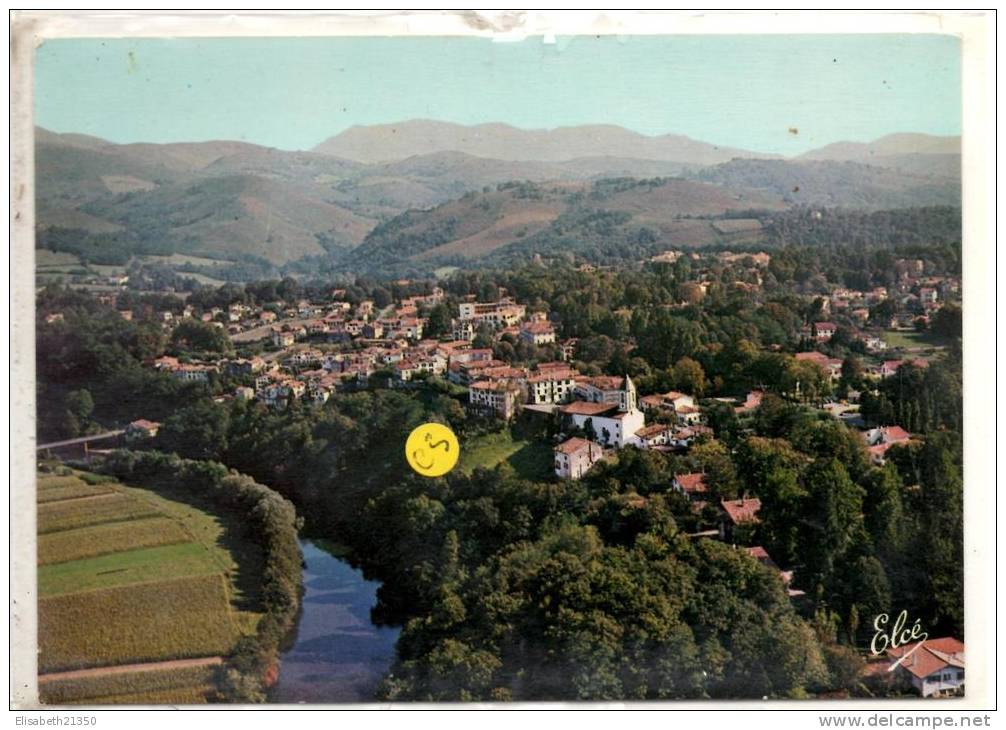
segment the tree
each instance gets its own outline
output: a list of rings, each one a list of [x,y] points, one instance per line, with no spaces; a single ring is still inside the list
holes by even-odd
[[[94,409],[94,402],[90,392],[86,389],[72,390],[67,394],[66,401],[66,408],[68,412],[82,424],[87,423]]]
[[[942,307],[933,315],[930,327],[933,333],[948,338],[958,338],[962,337],[962,311],[959,305],[953,304],[947,304]]]
[[[431,308],[427,316],[427,323],[424,329],[424,336],[434,338],[449,334],[451,331],[451,321],[452,319],[450,310],[444,302],[439,302]]]
[[[724,444],[715,440],[710,440],[693,446],[688,455],[697,462],[705,473],[705,482],[716,498],[731,499],[737,498],[738,488],[738,480],[737,473],[728,450]]]
[[[186,318],[176,326],[171,335],[171,344],[179,349],[223,354],[233,351],[233,346],[225,331],[220,327],[190,318]]]
[[[707,386],[705,373],[701,365],[690,357],[682,357],[674,364],[672,378],[677,388],[698,398],[702,397]]]
[[[861,359],[850,355],[843,360],[841,368],[841,375],[843,383],[850,387],[857,388],[861,388],[865,370]]]

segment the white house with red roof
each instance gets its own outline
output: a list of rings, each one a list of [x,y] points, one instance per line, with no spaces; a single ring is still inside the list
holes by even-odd
[[[942,637],[904,645],[894,649],[887,649],[887,655],[893,658],[892,670],[901,673],[923,697],[940,696],[951,696],[963,693],[965,685],[965,643],[951,637]]]
[[[603,452],[600,446],[592,441],[576,437],[572,437],[554,448],[554,467],[556,475],[561,478],[579,479],[598,461],[602,458]]]
[[[909,443],[911,435],[900,426],[887,426],[869,429],[862,434],[872,461],[878,466],[884,464],[886,457],[886,453],[893,445]]]
[[[127,440],[134,440],[146,438],[152,438],[156,436],[161,425],[159,422],[155,422],[144,419],[139,419],[130,423],[125,430],[125,435]]]
[[[838,328],[834,322],[822,321],[813,323],[812,330],[813,338],[818,342],[827,342],[836,333]]]
[[[546,321],[532,321],[522,325],[519,330],[519,337],[524,340],[535,345],[542,345],[556,342],[556,334],[552,325]]]

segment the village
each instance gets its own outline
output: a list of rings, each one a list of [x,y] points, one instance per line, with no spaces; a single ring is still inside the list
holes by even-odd
[[[180,381],[209,384],[218,403],[237,399],[280,410],[296,403],[320,408],[337,392],[383,387],[407,391],[433,379],[466,404],[469,415],[508,424],[522,417],[551,423],[554,478],[581,480],[600,464],[615,461],[624,448],[687,456],[693,445],[716,441],[709,410],[728,408],[738,419],[753,415],[771,389],[762,387],[734,395],[685,392],[686,388],[640,394],[630,374],[600,374],[580,363],[578,338],[561,338],[562,323],[556,313],[522,303],[501,287],[490,302],[472,296],[450,297],[441,286],[426,284],[422,294],[401,297],[380,308],[373,300],[348,297],[345,289],[333,288],[324,295],[252,305],[241,302],[202,310],[188,303],[175,310],[133,312],[119,307],[116,293],[96,293],[100,303],[116,307],[120,317],[131,321],[135,315],[157,322],[168,335],[187,322],[197,322],[226,336],[228,354],[216,357],[189,347],[147,361],[146,366]],[[834,288],[828,294],[803,295],[816,316],[799,330],[796,350],[780,353],[811,372],[825,386],[782,394],[833,416],[858,432],[873,464],[882,467],[890,448],[913,442],[914,436],[902,424],[869,422],[859,411],[861,392],[844,386],[837,398],[845,361],[829,346],[840,339],[862,353],[862,389],[896,376],[903,365],[925,369],[929,360],[901,343],[928,325],[944,304],[958,300],[961,283],[952,277],[924,276],[922,261],[898,260],[896,287]],[[749,543],[746,528],[757,524],[762,505],[757,495],[744,493],[727,500],[708,487],[704,471],[676,473],[668,488],[685,497],[702,528],[695,534],[735,545],[778,574],[792,599],[799,600],[805,591],[791,587],[794,571],[780,568],[763,546]],[[686,298],[701,301],[710,285],[707,274],[712,266],[728,266],[742,274],[733,286],[757,297],[769,254],[675,254],[661,259],[671,263],[686,255],[697,280],[681,288]],[[126,442],[135,444],[155,437],[161,424],[141,418],[125,427]],[[449,325],[430,335],[431,311],[451,301]],[[45,322],[60,322],[62,313],[49,312]]]

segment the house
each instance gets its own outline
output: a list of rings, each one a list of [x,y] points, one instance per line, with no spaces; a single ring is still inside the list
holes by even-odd
[[[294,344],[296,338],[293,332],[283,331],[273,329],[271,337],[273,345],[277,347],[288,347]]]
[[[789,587],[793,578],[793,571],[783,571],[772,559],[766,550],[760,546],[749,547],[744,548],[745,552],[761,564],[766,567],[777,573],[784,584],[790,597],[797,597],[805,595],[804,591],[797,589],[793,589]]]
[[[598,461],[602,458],[603,453],[600,446],[589,440],[573,436],[554,448],[555,474],[561,478],[579,479]]]
[[[688,425],[697,425],[701,421],[702,415],[701,410],[693,406],[684,405],[675,409],[674,413],[680,423]]]
[[[707,487],[704,473],[687,473],[674,476],[671,484],[672,488],[684,494],[692,500],[703,499],[707,492]]]
[[[813,323],[812,328],[812,334],[814,339],[818,342],[827,342],[836,333],[838,328],[836,324],[832,322],[823,321]]]
[[[735,413],[740,414],[748,413],[754,410],[760,406],[764,395],[764,392],[760,390],[755,390],[748,393],[743,404],[735,407]]]
[[[887,342],[880,337],[874,336],[868,336],[862,339],[867,350],[872,353],[885,351],[887,348]]]
[[[797,352],[794,357],[797,361],[806,362],[811,362],[821,367],[829,376],[833,380],[838,380],[841,376],[842,359],[831,358],[817,351]]]
[[[669,426],[665,424],[656,423],[641,428],[636,431],[635,435],[641,448],[652,448],[660,446],[667,446],[671,444],[671,430]]]
[[[509,381],[502,380],[498,381],[483,380],[469,384],[469,408],[476,412],[488,415],[493,415],[504,420],[509,420],[515,415],[520,388]]]
[[[887,655],[895,661],[900,661],[895,670],[901,676],[907,678],[922,697],[959,695],[964,692],[965,682],[965,643],[951,637],[944,637],[908,644],[887,650]]]
[[[899,426],[871,428],[862,434],[872,461],[876,465],[884,465],[886,458],[886,453],[892,446],[909,442],[911,438],[909,433]]]
[[[518,335],[520,339],[535,345],[551,344],[556,342],[556,334],[554,329],[550,323],[542,321],[532,321],[521,326]]]
[[[877,368],[871,371],[883,379],[895,375],[900,367],[905,364],[915,367],[924,368],[929,365],[925,360],[917,359],[908,361],[902,360],[895,360],[885,361]]]
[[[721,500],[721,507],[723,512],[720,525],[720,538],[727,541],[732,540],[735,529],[744,525],[755,524],[759,522],[757,514],[761,506],[760,499],[756,498],[743,498],[735,500]]]
[[[540,364],[538,370],[527,378],[529,402],[536,405],[549,404],[560,404],[568,402],[573,395],[575,384],[576,371],[569,368],[563,363],[561,368],[547,368],[543,370]]]
[[[399,329],[409,340],[421,340],[423,332],[423,320],[419,318],[410,317],[401,319],[399,325]],[[360,330],[362,330],[366,323],[360,322]]]
[[[669,391],[663,394],[656,394],[643,397],[639,399],[644,410],[651,410],[668,409],[675,411],[679,408],[684,407],[695,408],[695,402],[692,396],[676,391]]]
[[[265,361],[260,357],[254,356],[249,359],[240,358],[228,361],[225,366],[225,370],[229,375],[238,376],[254,374],[259,372],[265,367]]]
[[[564,361],[572,361],[574,358],[577,345],[579,340],[575,338],[571,338],[560,342],[561,352],[561,356]]]
[[[210,372],[216,372],[216,368],[212,366],[200,365],[190,365],[184,364],[179,366],[172,371],[172,375],[176,378],[188,382],[195,382],[208,383]]]
[[[154,422],[144,419],[139,419],[130,423],[125,430],[125,434],[127,441],[132,441],[147,438],[152,438],[156,436],[159,430],[160,422]]]
[[[234,392],[234,398],[237,400],[242,400],[247,401],[254,400],[255,396],[255,391],[253,388],[245,386],[238,386]]]

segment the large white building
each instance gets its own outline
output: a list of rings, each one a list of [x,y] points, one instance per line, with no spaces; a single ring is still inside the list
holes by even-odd
[[[526,312],[525,305],[515,303],[511,298],[504,298],[497,302],[484,303],[478,302],[464,302],[459,305],[459,316],[461,320],[469,320],[477,322],[486,322],[495,328],[516,326],[525,316]]]
[[[472,410],[485,414],[492,414],[505,420],[512,418],[515,414],[520,392],[519,386],[505,380],[492,381],[484,380],[469,385],[469,405]]]
[[[609,377],[587,378],[578,380],[574,390],[577,400],[559,408],[559,412],[569,419],[575,427],[585,430],[592,439],[604,445],[622,448],[629,445],[642,446],[642,439],[636,434],[645,426],[645,416],[637,407],[637,392],[630,377]]]
[[[527,378],[529,402],[536,405],[566,403],[571,399],[575,386],[575,372],[568,368],[551,368],[533,373]]]

